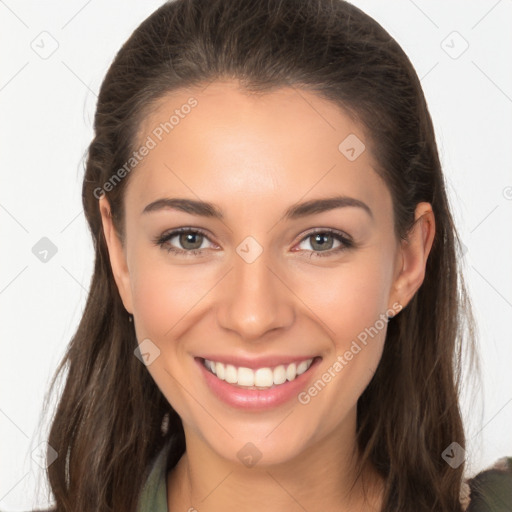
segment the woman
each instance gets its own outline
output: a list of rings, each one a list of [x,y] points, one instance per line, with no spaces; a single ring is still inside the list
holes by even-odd
[[[296,510],[463,511],[469,502],[464,479],[464,434],[458,403],[459,367],[463,347],[472,347],[470,311],[458,265],[458,241],[448,203],[430,115],[415,71],[400,47],[381,26],[354,6],[341,1],[178,0],[163,5],[137,28],[116,56],[101,87],[83,186],[83,204],[95,245],[95,268],[84,316],[57,373],[70,370],[50,432],[49,445],[60,454],[47,470],[58,511]]]

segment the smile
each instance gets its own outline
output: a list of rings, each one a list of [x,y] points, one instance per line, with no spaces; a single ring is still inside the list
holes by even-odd
[[[233,365],[220,362],[203,359],[202,362],[206,369],[213,374],[219,379],[231,384],[248,389],[269,389],[287,382],[293,381],[300,375],[306,372],[310,367],[313,362],[314,358],[310,358],[299,362],[294,362],[287,365],[279,365],[275,367],[263,367],[255,369],[244,367],[238,367]]]

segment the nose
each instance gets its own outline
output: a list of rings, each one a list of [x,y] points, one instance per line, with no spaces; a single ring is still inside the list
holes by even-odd
[[[295,313],[293,301],[293,294],[286,285],[286,281],[273,266],[265,250],[261,255],[253,262],[249,263],[237,254],[234,255],[233,269],[222,283],[221,297],[217,311],[217,318],[220,326],[224,329],[236,332],[242,339],[253,341],[261,340],[267,333],[290,327],[294,323]]]

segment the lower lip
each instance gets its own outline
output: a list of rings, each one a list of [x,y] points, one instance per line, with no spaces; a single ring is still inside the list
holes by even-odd
[[[242,409],[251,410],[260,410],[278,406],[287,402],[296,397],[305,386],[312,376],[314,368],[320,363],[321,358],[317,356],[307,371],[298,376],[295,380],[286,382],[269,389],[246,389],[230,384],[225,381],[219,379],[204,366],[201,359],[195,358],[196,363],[198,364],[209,388],[214,392],[217,397],[230,406]]]

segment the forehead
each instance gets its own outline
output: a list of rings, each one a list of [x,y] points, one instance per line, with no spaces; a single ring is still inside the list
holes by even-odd
[[[159,100],[145,118],[139,129],[137,148],[145,145],[152,147],[141,160],[131,178],[127,193],[131,199],[139,203],[170,194],[204,198],[220,204],[228,200],[241,206],[269,201],[289,203],[312,197],[340,194],[353,196],[372,203],[382,203],[382,207],[390,207],[391,199],[384,183],[375,171],[375,165],[363,128],[335,104],[309,91],[288,87],[261,94],[251,94],[240,88],[237,82],[212,82],[205,88],[185,89],[174,91]]]

